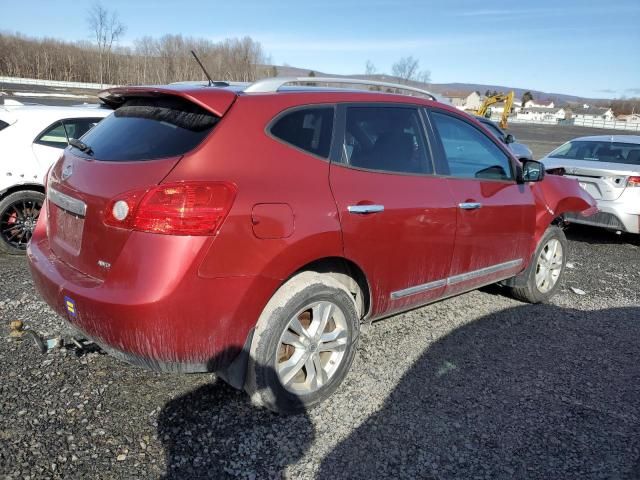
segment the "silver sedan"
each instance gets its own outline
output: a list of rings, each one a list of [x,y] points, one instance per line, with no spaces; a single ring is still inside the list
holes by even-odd
[[[541,159],[547,170],[563,168],[565,176],[576,178],[582,187],[596,199],[599,212],[591,217],[584,217],[577,215],[571,215],[566,218],[570,222],[598,226],[613,230],[639,234],[640,230],[640,136],[626,135],[615,135],[611,136],[592,136],[576,138],[564,144]]]

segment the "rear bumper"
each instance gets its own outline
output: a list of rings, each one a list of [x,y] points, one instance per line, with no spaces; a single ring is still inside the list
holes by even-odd
[[[198,266],[192,257],[164,259],[157,260],[168,267],[145,272],[140,270],[139,264],[133,262],[128,266],[130,279],[124,289],[121,282],[107,277],[103,282],[84,275],[58,259],[50,249],[44,228],[36,229],[28,250],[30,269],[37,288],[46,302],[76,329],[116,357],[155,370],[189,372],[223,370],[239,354],[262,309],[279,284],[277,280],[256,276],[252,277],[202,278],[197,275]],[[149,234],[149,241],[167,242],[167,236]],[[72,313],[67,306],[67,301],[73,302]],[[166,250],[168,257],[172,254],[171,250]],[[176,270],[175,265],[186,266]]]
[[[617,230],[636,234],[640,234],[640,211],[634,213],[633,209],[639,209],[640,207],[634,206],[628,202],[605,201],[599,200],[597,204],[598,212],[594,215],[586,217],[579,214],[566,214],[565,219],[571,223],[581,224],[601,227],[613,230]]]

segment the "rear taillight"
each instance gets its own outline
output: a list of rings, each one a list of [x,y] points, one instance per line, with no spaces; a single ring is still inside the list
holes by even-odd
[[[236,193],[235,185],[224,182],[187,182],[160,185],[149,190],[130,192],[120,195],[109,202],[104,213],[104,223],[110,226],[160,234],[185,235],[211,235],[216,233],[231,209]]]
[[[628,178],[627,182],[627,186],[630,187],[640,187],[640,176],[632,176]]]

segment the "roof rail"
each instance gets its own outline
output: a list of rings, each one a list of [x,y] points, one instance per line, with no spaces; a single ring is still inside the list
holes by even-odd
[[[394,83],[352,78],[328,77],[275,77],[259,80],[253,83],[243,91],[247,93],[260,93],[277,92],[281,86],[291,83],[321,83],[344,84],[374,86],[392,88],[421,94],[426,96],[435,101],[437,101],[436,95],[426,90],[406,85]]]

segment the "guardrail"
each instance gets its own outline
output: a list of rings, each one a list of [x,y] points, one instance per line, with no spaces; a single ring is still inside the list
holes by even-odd
[[[57,87],[77,88],[86,89],[92,89],[101,90],[115,86],[115,85],[91,83],[79,82],[69,82],[63,81],[45,80],[26,78],[20,78],[0,76],[0,87],[2,83],[29,85],[33,85]]]

